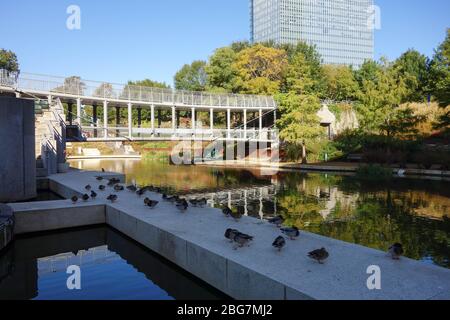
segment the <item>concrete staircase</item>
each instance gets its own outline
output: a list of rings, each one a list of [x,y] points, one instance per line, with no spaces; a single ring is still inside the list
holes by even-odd
[[[58,126],[59,120],[55,114],[58,114],[65,122],[65,117],[61,109],[60,101],[53,101],[50,105],[47,100],[35,100],[35,146],[36,160],[37,178],[47,177],[50,174],[58,172],[58,149],[62,147],[58,143],[56,136],[63,134],[63,129]]]

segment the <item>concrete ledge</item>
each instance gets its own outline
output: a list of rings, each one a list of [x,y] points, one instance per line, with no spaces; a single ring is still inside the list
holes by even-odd
[[[245,216],[238,222],[223,216],[219,210],[210,208],[189,208],[186,213],[179,212],[172,204],[162,201],[160,194],[147,193],[150,198],[161,201],[156,209],[151,210],[143,205],[143,199],[128,191],[120,192],[118,201],[113,204],[105,202],[105,198],[111,191],[99,194],[99,200],[73,205],[70,200],[12,205],[17,217],[16,233],[22,233],[67,228],[102,223],[106,223],[133,239],[232,297],[238,299],[293,299],[297,300],[312,299],[331,300],[335,299],[354,300],[412,300],[450,299],[450,270],[405,258],[393,262],[384,252],[304,232],[298,241],[289,241],[283,252],[278,252],[271,247],[273,240],[280,234],[278,229],[265,222]],[[95,188],[100,184],[94,177],[99,173],[79,172],[50,176],[50,185],[65,193],[83,193],[85,184],[89,184]],[[235,228],[256,237],[250,247],[233,250],[232,245],[222,236],[227,228]],[[367,268],[373,265],[379,266],[382,271],[382,290],[369,290],[366,285],[368,277]],[[320,265],[306,257],[308,252],[325,246],[331,254],[326,264]]]
[[[105,224],[105,206],[101,202],[95,205],[91,204],[81,204],[73,205],[70,200],[64,200],[62,201],[55,201],[14,204],[10,205],[14,213],[16,221],[14,232],[16,234],[20,234],[47,231],[101,224]]]

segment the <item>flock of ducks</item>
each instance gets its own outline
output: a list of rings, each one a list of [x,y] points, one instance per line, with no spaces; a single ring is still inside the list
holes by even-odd
[[[231,243],[235,243],[234,249],[236,250],[240,247],[249,246],[254,239],[254,237],[243,233],[235,229],[227,229],[225,233],[225,238],[229,239]],[[300,230],[296,227],[282,227],[284,220],[283,216],[278,216],[268,220],[269,223],[274,225],[280,229],[281,233],[288,237],[292,241],[293,241],[300,237]],[[324,248],[323,248],[308,252],[308,257],[316,261],[320,264],[322,264],[328,259],[329,255],[328,251]],[[276,238],[272,244],[273,247],[279,251],[280,251],[286,246],[287,242],[284,236],[281,235]],[[226,207],[222,210],[225,216],[232,216],[232,210],[228,207]]]
[[[139,189],[135,183],[126,187],[128,191],[135,193],[140,197],[144,196],[146,192],[151,192],[162,193],[162,197],[163,201],[173,203],[181,212],[185,212],[190,205],[194,207],[205,207],[208,201],[204,198],[187,200],[176,195],[172,196],[163,193],[161,188],[150,186],[146,186]],[[286,237],[293,241],[300,237],[300,230],[296,227],[283,227],[285,220],[281,215],[268,220],[269,223],[278,227],[283,235],[278,236],[271,245],[280,252],[287,244]],[[225,238],[234,244],[234,249],[236,250],[245,246],[250,246],[251,242],[254,241],[254,237],[231,228],[225,231]],[[124,191],[125,189],[120,180],[116,178],[111,178],[106,185],[99,185],[98,190],[102,192],[106,191],[107,186],[112,188],[116,193],[110,194],[106,199],[112,203],[118,200],[118,193]],[[321,248],[308,253],[308,257],[322,264],[329,258],[329,253],[325,248]],[[398,260],[404,253],[403,246],[399,243],[395,243],[389,248],[388,253],[394,260]],[[222,212],[226,217],[231,217],[238,221],[244,215],[243,208],[239,208],[236,212],[227,207],[223,207]],[[86,202],[90,199],[96,199],[98,195],[93,189],[91,185],[87,185],[84,189],[88,192],[81,197],[82,201]],[[143,204],[151,209],[156,208],[159,202],[146,197]],[[78,203],[79,199],[75,194],[71,199],[74,204]],[[100,182],[106,179],[103,177],[99,176],[95,178]]]

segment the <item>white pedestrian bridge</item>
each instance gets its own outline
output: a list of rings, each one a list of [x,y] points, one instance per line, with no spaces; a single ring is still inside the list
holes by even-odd
[[[13,74],[0,70],[0,92],[15,92],[17,96],[30,97],[48,100],[50,106],[56,102],[66,105],[66,116],[69,125],[80,127],[85,141],[130,141],[189,139],[204,141],[227,140],[276,142],[278,139],[275,121],[277,114],[277,105],[273,97],[267,96],[232,94],[221,94],[157,88],[85,80],[78,77],[60,77],[27,73]],[[171,121],[162,125],[162,112]],[[224,119],[220,128],[217,127],[217,117]],[[203,121],[199,121],[199,113],[203,114]],[[91,111],[88,117],[86,111],[89,107]]]

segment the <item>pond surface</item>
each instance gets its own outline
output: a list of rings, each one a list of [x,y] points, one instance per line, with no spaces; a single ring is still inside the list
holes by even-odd
[[[19,237],[0,256],[0,300],[163,300],[181,299],[186,300],[200,299],[204,300],[225,299],[224,295],[165,260],[112,229],[106,226]],[[81,268],[81,290],[68,290],[67,281],[70,275],[66,273],[68,267],[74,265]]]
[[[450,268],[450,182],[399,178],[383,182],[362,181],[352,176],[311,173],[289,172],[272,173],[259,170],[230,169],[193,166],[171,166],[162,162],[146,161],[114,160],[108,161],[88,160],[71,162],[73,167],[89,170],[97,170],[104,168],[108,171],[121,172],[127,175],[128,182],[136,181],[139,185],[151,185],[163,187],[172,193],[194,197],[207,197],[209,205],[217,207],[228,205],[234,210],[242,207],[247,215],[262,219],[278,215],[284,215],[287,225],[295,225],[303,230],[385,251],[392,243],[399,242],[404,245],[407,257]]]

